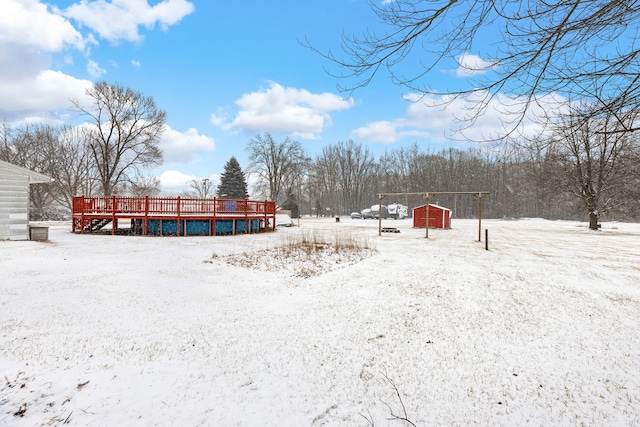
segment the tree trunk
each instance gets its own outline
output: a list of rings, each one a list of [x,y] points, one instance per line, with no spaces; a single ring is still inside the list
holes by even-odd
[[[599,230],[598,219],[599,219],[598,214],[594,212],[590,212],[589,225],[589,229],[592,230]]]

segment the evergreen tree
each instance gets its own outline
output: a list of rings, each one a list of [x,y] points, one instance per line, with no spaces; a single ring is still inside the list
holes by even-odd
[[[291,218],[299,218],[299,209],[297,201],[292,189],[288,187],[286,200],[282,206],[282,209],[291,211]]]
[[[232,199],[244,199],[248,198],[247,185],[245,176],[236,158],[232,156],[229,161],[225,164],[223,173],[220,179],[220,184],[218,187],[218,197]]]

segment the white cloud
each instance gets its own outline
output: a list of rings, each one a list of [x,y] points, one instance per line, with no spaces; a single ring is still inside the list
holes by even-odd
[[[463,53],[458,59],[459,66],[455,71],[455,75],[459,77],[467,77],[478,74],[482,74],[497,66],[497,62],[485,60],[479,56],[467,53]]]
[[[151,29],[157,24],[165,29],[181,20],[184,16],[194,10],[193,4],[185,0],[174,0],[154,1],[155,5],[150,6],[147,0],[80,0],[65,10],[47,5],[44,0],[0,0],[0,116],[16,121],[31,116],[43,117],[52,114],[52,110],[68,109],[70,99],[82,99],[91,82],[71,76],[60,70],[51,70],[52,59],[63,66],[73,64],[73,52],[81,52],[86,60],[86,71],[91,78],[98,79],[107,71],[91,57],[90,45],[98,45],[92,33],[88,35],[86,29],[94,30],[93,25],[104,26],[104,32],[97,32],[112,41],[116,41],[130,33],[133,40],[139,40],[138,26],[143,25]],[[84,35],[80,31],[74,24],[85,27]]]
[[[198,159],[200,153],[215,151],[215,143],[212,138],[198,133],[197,129],[191,128],[184,133],[179,132],[167,126],[162,136],[160,146],[163,151],[165,163],[189,163]]]
[[[210,180],[212,192],[216,189],[219,184],[220,178],[219,174],[213,174],[206,177],[198,177],[192,174],[185,173],[177,170],[166,170],[160,174],[159,178],[161,182],[162,192],[165,194],[183,194],[192,190],[190,183],[193,180],[200,181],[204,178],[208,178]]]
[[[196,179],[195,175],[186,174],[182,172],[175,170],[167,170],[162,173],[159,178],[160,178],[163,191],[168,192],[175,192],[180,193],[186,191],[188,188],[188,184],[192,179]]]
[[[397,123],[389,121],[377,121],[366,124],[367,126],[358,128],[352,132],[352,137],[357,140],[386,143],[392,143],[398,140],[397,128],[398,128]]]
[[[61,53],[64,64],[72,63],[72,58],[66,51],[87,49],[87,45],[93,43],[92,37],[84,38],[68,20],[58,14],[56,9],[50,8],[39,0],[2,0],[0,19],[0,116],[18,120],[28,117],[45,117],[55,110],[67,109],[70,105],[70,98],[80,99],[84,97],[86,88],[90,86],[90,82],[50,69],[51,53]]]
[[[34,76],[26,74],[22,79],[0,80],[0,113],[31,112],[40,112],[52,110],[66,109],[70,107],[70,99],[82,99],[85,95],[85,90],[92,85],[90,81],[77,79],[58,71],[45,70]]]
[[[107,71],[102,68],[101,68],[97,62],[93,60],[88,60],[87,66],[86,68],[89,75],[95,79],[97,79],[101,76]]]
[[[58,52],[70,46],[81,50],[86,43],[82,36],[71,24],[68,20],[50,11],[46,5],[37,0],[2,0],[2,13],[0,13],[0,47],[5,43],[32,47],[47,52]]]
[[[219,107],[216,112],[217,113],[212,113],[211,116],[210,120],[213,125],[216,126],[220,127],[224,127],[227,119],[227,114],[225,110]]]
[[[137,60],[132,60],[131,63],[132,66],[136,68],[140,68],[141,67],[141,63]]]
[[[468,96],[456,98],[427,96],[420,102],[414,103],[408,108],[406,120],[408,125],[440,130],[440,140],[451,138],[459,140],[480,141],[498,139],[507,133],[513,131],[513,135],[523,135],[531,138],[544,130],[541,124],[545,119],[545,115],[557,116],[557,112],[565,103],[564,98],[553,94],[538,97],[529,105],[527,113],[522,118],[521,114],[526,102],[526,98],[520,97],[513,98],[500,93],[490,98],[486,91],[477,91]],[[486,103],[486,107],[480,116],[474,117],[480,103]]]
[[[453,98],[449,96],[411,95],[406,98],[414,101],[408,107],[404,116],[394,120],[370,122],[366,126],[353,130],[351,135],[356,140],[389,144],[408,137],[413,137],[443,143],[451,140],[466,141],[482,141],[496,139],[505,135],[506,130],[511,130],[515,126],[516,134],[531,137],[543,131],[541,121],[546,114],[557,115],[558,110],[566,105],[566,100],[558,95],[543,96],[535,99],[525,117],[519,123],[517,112],[522,110],[525,100],[520,98],[510,98],[500,93],[489,100],[485,92],[477,92],[467,97]],[[477,117],[472,116],[481,101],[488,101],[484,114]]]
[[[353,104],[353,100],[345,100],[339,96],[331,93],[314,94],[304,89],[288,88],[272,82],[270,88],[243,95],[236,103],[241,108],[231,123],[223,124],[223,128],[232,128],[263,132],[290,133],[308,138],[315,138],[331,120],[330,113],[334,111],[350,108]],[[212,123],[221,123],[221,115],[212,115]]]
[[[177,23],[184,17],[192,13],[195,9],[193,4],[185,0],[165,0],[153,6],[149,5],[148,0],[113,0],[109,2],[102,0],[98,0],[90,2],[83,0],[79,3],[76,3],[64,10],[64,15],[75,20],[81,24],[98,33],[101,37],[114,43],[122,40],[136,42],[142,40],[138,30],[141,25],[151,30],[157,23],[165,32],[168,27]]]
[[[407,127],[405,118],[401,118],[393,121],[380,121],[368,123],[366,126],[358,128],[351,132],[351,138],[356,140],[363,141],[386,144],[391,144],[408,137],[412,137],[433,140],[430,136],[429,132],[417,128]]]

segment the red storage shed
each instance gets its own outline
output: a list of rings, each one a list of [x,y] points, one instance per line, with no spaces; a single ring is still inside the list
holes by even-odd
[[[435,228],[448,229],[450,228],[451,214],[451,210],[434,204],[429,204],[429,228]],[[425,228],[426,223],[425,219],[426,215],[426,204],[413,209],[413,226],[416,228]]]

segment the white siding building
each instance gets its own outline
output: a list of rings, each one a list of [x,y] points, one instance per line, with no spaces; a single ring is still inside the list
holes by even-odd
[[[47,183],[52,181],[52,178],[43,174],[32,171],[0,160],[0,240],[29,240],[29,185],[36,183]]]

